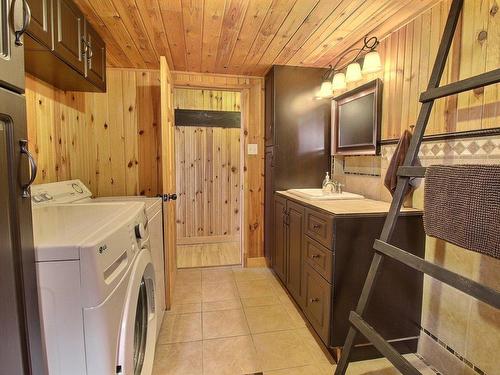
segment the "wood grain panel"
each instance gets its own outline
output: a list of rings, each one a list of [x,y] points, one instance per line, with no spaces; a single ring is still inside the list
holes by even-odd
[[[86,184],[96,196],[125,195],[135,195],[142,194],[152,196],[158,194],[157,130],[159,103],[159,71],[144,71],[108,69],[107,93],[81,93],[60,91],[30,76],[26,78],[26,93],[29,142],[37,160],[40,172],[35,183],[43,183],[78,178]]]
[[[176,0],[163,1],[153,0],[75,0],[81,9],[103,36],[108,46],[108,63],[113,66],[125,68],[158,68],[160,55],[165,55],[173,70],[219,73],[262,75],[268,70],[271,64],[326,66],[342,52],[361,40],[367,34],[375,34],[381,39],[439,1],[437,0],[379,0],[375,1],[349,0],[212,0],[208,1]]]
[[[240,145],[240,128],[226,129],[221,127],[185,126],[176,125],[176,162],[178,194],[177,209],[177,236],[180,242],[192,241],[198,238],[210,238],[239,237],[241,224],[240,205],[241,186]],[[174,108],[180,109],[240,112],[240,92],[234,91],[204,90],[198,89],[174,88]]]
[[[237,91],[241,93],[240,105],[242,116],[243,137],[240,141],[240,152],[243,157],[243,169],[241,175],[241,184],[243,191],[243,201],[241,207],[242,224],[241,229],[243,245],[243,260],[245,264],[249,258],[262,257],[263,253],[264,208],[263,204],[264,144],[264,83],[262,78],[244,76],[177,72],[173,72],[173,78],[176,89],[183,88],[195,88],[207,90]],[[246,150],[249,143],[257,143],[258,155],[247,155]],[[212,139],[212,143],[219,141]],[[236,149],[232,152],[237,153]],[[212,137],[216,137],[215,133]]]
[[[220,236],[238,236],[240,232],[240,212],[239,205],[241,192],[240,177],[240,156],[239,152],[240,148],[240,129],[232,129],[176,126],[176,164],[178,193],[177,208],[177,233],[178,239],[197,237]]]

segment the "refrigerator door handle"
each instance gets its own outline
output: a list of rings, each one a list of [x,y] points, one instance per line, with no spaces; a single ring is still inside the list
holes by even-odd
[[[19,140],[20,148],[20,152],[28,157],[29,162],[30,166],[30,177],[29,181],[25,184],[21,184],[22,194],[22,198],[30,198],[30,187],[36,178],[37,172],[37,165],[35,160],[31,154],[28,149],[28,140]]]
[[[23,45],[23,41],[21,39],[22,35],[26,32],[30,24],[31,20],[31,10],[27,1],[28,0],[23,0],[23,25],[21,29],[17,30],[15,30],[15,42],[16,46],[21,46]]]

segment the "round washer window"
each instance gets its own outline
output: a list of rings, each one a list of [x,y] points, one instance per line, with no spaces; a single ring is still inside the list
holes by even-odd
[[[134,335],[134,355],[133,359],[134,365],[134,375],[140,375],[142,370],[144,361],[148,326],[148,300],[146,284],[144,278],[142,278],[139,291],[135,320]]]

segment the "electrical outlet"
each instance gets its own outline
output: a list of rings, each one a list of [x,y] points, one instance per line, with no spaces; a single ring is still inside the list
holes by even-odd
[[[258,145],[256,144],[248,144],[248,152],[247,150],[248,155],[257,155],[258,153]]]

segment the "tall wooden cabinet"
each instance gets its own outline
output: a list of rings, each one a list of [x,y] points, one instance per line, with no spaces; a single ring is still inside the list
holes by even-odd
[[[266,157],[265,168],[265,255],[271,261],[271,248],[274,241],[272,237],[272,229],[274,225],[271,219],[273,191],[295,188],[307,188],[321,185],[326,172],[330,170],[330,127],[331,101],[327,99],[319,100],[315,97],[320,88],[325,69],[287,66],[273,66],[265,78],[265,153]]]

